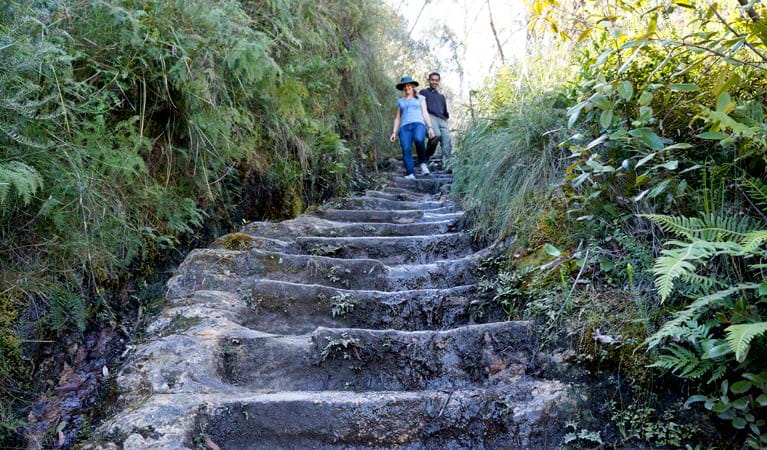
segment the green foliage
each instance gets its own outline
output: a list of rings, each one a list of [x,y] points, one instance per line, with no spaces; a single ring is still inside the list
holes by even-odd
[[[7,250],[0,254],[6,286],[56,297],[50,288],[63,280],[76,286],[87,280],[88,288],[81,289],[87,299],[135,264],[179,243],[181,237],[193,233],[214,210],[225,211],[237,207],[243,178],[273,172],[276,183],[263,193],[276,203],[272,209],[250,208],[251,219],[293,216],[309,204],[349,189],[357,171],[383,151],[382,131],[387,120],[377,106],[391,91],[380,54],[373,47],[384,31],[378,17],[388,17],[388,11],[373,4],[341,0],[319,4],[292,1],[270,2],[268,8],[235,1],[132,1],[35,3],[16,0],[0,28],[0,62],[5,71],[0,80],[0,239]],[[51,273],[51,278],[29,282],[25,272]],[[348,141],[370,153],[351,152]],[[371,74],[366,78],[351,75],[355,70]]]
[[[13,187],[14,195],[21,200],[23,205],[26,206],[30,203],[34,194],[43,187],[43,180],[37,171],[33,168],[23,163],[17,161],[13,161],[4,165],[0,165],[0,209],[4,206]]]
[[[552,32],[567,41],[557,51],[572,50],[572,57],[562,56],[557,65],[578,71],[563,70],[561,78],[537,91],[539,103],[524,102],[527,73],[508,69],[481,90],[486,93],[476,110],[480,116],[464,135],[454,185],[482,233],[496,239],[516,232],[530,255],[547,248],[560,277],[542,278],[539,286],[554,295],[564,288],[568,296],[553,302],[554,311],[569,310],[580,294],[610,301],[603,288],[616,283],[633,294],[618,302],[619,309],[634,301],[641,317],[630,319],[644,324],[650,336],[645,342],[654,360],[652,366],[685,378],[707,396],[715,383],[739,383],[743,374],[764,372],[765,294],[767,186],[767,109],[764,100],[767,89],[767,52],[763,1],[746,4],[705,2],[625,1],[616,3],[537,0],[530,3],[533,42],[546,42],[545,33]],[[763,445],[764,428],[751,419],[765,414],[756,389],[751,398],[732,405],[733,416],[719,416],[748,433],[750,446]],[[509,226],[530,223],[543,209],[540,198],[565,203],[559,208],[566,213],[552,225],[536,220],[536,229]],[[548,126],[537,130],[536,139],[506,140],[505,135],[528,136],[519,123]],[[631,242],[647,256],[634,259],[616,242]],[[546,320],[552,321],[551,301],[537,312]],[[572,330],[580,325],[557,318],[557,326]],[[531,62],[528,73],[545,73],[542,66]],[[510,291],[508,303],[519,305],[519,293]],[[554,137],[548,152],[539,151],[548,137]],[[525,170],[509,170],[507,156]],[[642,276],[646,271],[654,276],[655,288]],[[530,311],[543,300],[532,300],[526,309]],[[548,68],[554,66],[548,59],[539,60]],[[582,255],[572,262],[564,255]]]
[[[767,293],[764,278],[758,271],[753,275],[760,283],[732,283],[724,289],[698,298],[673,319],[665,323],[657,333],[647,340],[651,348],[658,346],[663,349],[653,366],[666,369],[683,378],[697,378],[711,369],[713,373],[708,383],[724,378],[721,397],[715,401],[705,396],[707,409],[717,413],[720,418],[730,420],[735,428],[742,429],[752,423],[750,440],[755,443],[767,437],[754,418],[763,412],[761,406],[743,396],[731,402],[727,396],[727,384],[744,371],[765,370],[763,354],[749,355],[752,341],[767,332],[767,315],[761,306]],[[749,259],[764,257],[765,252],[761,247],[764,230],[752,230],[756,226],[739,219],[725,218],[716,221],[656,216],[650,216],[667,231],[686,237],[690,242],[669,241],[675,248],[665,249],[657,260],[654,269],[658,291],[665,300],[673,290],[673,280],[693,273],[701,267],[710,267],[713,258],[725,256],[735,267],[748,266]],[[752,384],[739,381],[732,385],[737,395],[749,390]],[[701,284],[701,278],[687,277],[686,283]],[[686,345],[667,343],[667,339],[684,341]],[[729,299],[735,295],[740,296],[734,303]],[[711,285],[702,285],[701,289],[708,289]]]
[[[661,446],[667,446],[673,448],[680,448],[684,445],[690,443],[693,436],[701,430],[695,425],[679,423],[679,412],[669,408],[660,413],[654,408],[635,401],[620,410],[614,401],[610,406],[613,411],[611,419],[617,426],[624,444],[631,442],[646,442]],[[688,444],[687,448],[692,448]]]
[[[735,357],[738,362],[744,362],[748,354],[751,342],[754,338],[767,332],[767,322],[761,322],[757,323],[752,323],[736,325],[732,325],[726,328],[727,333],[726,340],[730,347],[731,351],[735,353]]]
[[[73,328],[81,332],[85,331],[86,325],[87,313],[85,301],[80,295],[64,290],[56,290],[50,294],[50,301],[49,312],[46,317],[46,326],[59,335]]]
[[[499,69],[494,84],[489,83],[480,91],[486,93],[477,108],[482,114],[460,138],[461,152],[457,152],[453,167],[454,171],[453,194],[463,201],[470,214],[476,221],[476,228],[485,238],[496,238],[510,233],[518,215],[528,207],[541,204],[542,198],[533,196],[535,191],[548,188],[558,176],[561,166],[557,145],[561,137],[561,125],[563,118],[563,91],[558,86],[567,69],[557,66],[558,53],[551,53],[535,71],[530,72],[525,64]]]
[[[36,322],[37,327],[19,326],[17,315],[0,330],[2,361],[0,380],[26,371],[16,331],[35,329],[33,339],[76,334],[97,320],[112,319],[111,309],[132,310],[109,298],[132,278],[151,273],[159,259],[192,238],[209,220],[219,225],[240,212],[247,220],[292,217],[309,205],[359,186],[365,169],[373,169],[390,146],[384,138],[392,116],[380,107],[395,95],[387,68],[391,54],[382,49],[388,26],[398,21],[389,8],[374,1],[327,0],[319,3],[296,0],[241,1],[233,0],[110,0],[97,2],[12,0],[0,6],[0,276],[4,295],[15,299],[13,310],[23,310],[31,299],[46,305],[47,315]],[[0,406],[7,407],[5,391],[1,391]]]

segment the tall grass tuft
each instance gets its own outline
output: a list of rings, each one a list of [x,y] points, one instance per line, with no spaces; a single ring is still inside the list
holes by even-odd
[[[482,90],[476,117],[460,137],[458,151],[452,165],[454,172],[453,193],[464,203],[480,236],[485,239],[498,239],[509,235],[515,222],[528,209],[537,209],[535,202],[544,197],[535,193],[547,189],[560,181],[563,167],[562,152],[559,147],[565,135],[566,89],[564,83],[572,69],[562,63],[568,59],[553,50],[545,56],[530,58],[520,63],[500,69],[494,79],[487,80]]]

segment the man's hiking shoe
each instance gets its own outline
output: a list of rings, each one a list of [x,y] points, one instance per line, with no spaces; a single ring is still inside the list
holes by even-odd
[[[420,166],[421,171],[423,175],[427,175],[431,173],[430,172],[426,164],[425,163],[421,163]]]
[[[404,179],[413,180],[417,179],[416,178],[414,174],[409,174],[405,176]]]

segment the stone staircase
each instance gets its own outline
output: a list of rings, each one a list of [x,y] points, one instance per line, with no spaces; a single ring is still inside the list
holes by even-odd
[[[278,223],[258,222],[217,240],[211,248],[192,251],[167,285],[170,305],[148,328],[146,341],[136,345],[118,375],[120,412],[102,426],[86,448],[163,449],[194,448],[228,449],[515,448],[557,448],[563,432],[558,411],[570,402],[571,390],[565,383],[537,377],[536,344],[529,321],[504,321],[502,312],[477,285],[476,269],[495,249],[474,249],[466,232],[460,229],[462,211],[446,196],[452,176],[439,171],[412,181],[396,175],[385,189],[335,201],[299,218]]]

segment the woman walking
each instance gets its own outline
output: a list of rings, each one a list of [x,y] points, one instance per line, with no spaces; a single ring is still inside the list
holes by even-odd
[[[404,76],[396,86],[397,89],[403,91],[404,96],[396,101],[398,106],[394,120],[393,129],[389,142],[394,143],[398,134],[403,154],[403,158],[407,173],[405,179],[415,179],[414,164],[411,153],[413,142],[417,150],[418,160],[422,174],[429,174],[425,144],[425,138],[427,131],[430,139],[434,137],[434,133],[424,97],[419,95],[416,89],[419,83],[408,76]]]

